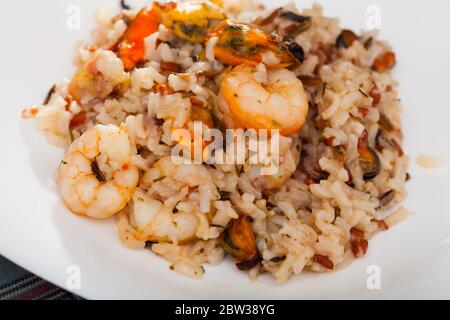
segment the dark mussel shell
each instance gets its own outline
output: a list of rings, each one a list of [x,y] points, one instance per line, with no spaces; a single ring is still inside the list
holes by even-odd
[[[343,30],[336,40],[336,46],[338,49],[345,48],[349,48],[353,43],[353,42],[357,40],[358,38],[356,34],[350,30]]]
[[[296,60],[302,64],[305,58],[305,54],[304,50],[298,43],[294,42],[287,44],[287,48],[292,57]]]
[[[283,18],[294,22],[302,23],[306,21],[310,21],[311,19],[311,17],[309,16],[305,16],[297,14],[291,11],[283,11],[279,16]]]
[[[325,180],[329,178],[329,173],[325,171],[322,170],[318,162],[320,158],[316,156],[303,156],[302,154],[302,168],[305,174],[316,183],[320,182],[321,180]]]
[[[375,150],[370,147],[368,141],[368,134],[365,130],[360,138],[358,144],[359,161],[363,176],[363,180],[369,180],[374,178],[380,173],[381,169],[381,163],[380,159]]]
[[[223,233],[219,241],[221,245],[227,253],[232,255],[241,262],[249,261],[253,259],[257,253],[256,242],[251,225],[249,221],[247,216],[243,215],[238,218],[239,219],[232,220],[227,228]]]
[[[259,253],[260,252],[257,252],[254,257],[249,260],[244,261],[236,263],[236,267],[240,270],[249,270],[253,268],[259,264],[262,260],[262,258]]]

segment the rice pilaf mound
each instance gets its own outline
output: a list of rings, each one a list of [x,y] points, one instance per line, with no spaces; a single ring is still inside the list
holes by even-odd
[[[324,17],[320,5],[300,11],[292,4],[275,10],[267,10],[259,3],[228,0],[207,2],[207,1],[152,3],[141,9],[124,8],[118,13],[108,8],[98,14],[92,42],[80,45],[76,54],[76,72],[72,79],[53,87],[42,105],[23,110],[23,117],[35,119],[49,142],[67,150],[56,175],[56,181],[62,198],[69,209],[76,214],[100,219],[115,216],[120,238],[127,247],[151,251],[169,261],[173,270],[190,277],[201,278],[204,272],[203,264],[219,264],[227,253],[235,257],[237,268],[248,271],[253,279],[262,273],[270,273],[279,284],[304,270],[327,272],[347,266],[353,259],[363,257],[369,248],[369,239],[377,233],[388,229],[407,215],[405,208],[386,218],[384,213],[401,202],[406,194],[408,158],[402,149],[401,106],[391,72],[396,62],[395,54],[387,43],[376,39],[376,32],[355,33],[340,28],[338,19]],[[173,161],[170,154],[177,145],[192,141],[172,141],[174,130],[183,129],[193,132],[195,121],[201,121],[203,129],[279,129],[279,171],[273,175],[262,175],[258,164],[180,164]]]

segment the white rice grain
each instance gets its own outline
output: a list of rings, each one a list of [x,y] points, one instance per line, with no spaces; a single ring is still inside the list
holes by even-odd
[[[206,45],[205,51],[205,55],[208,61],[213,62],[215,61],[215,57],[214,48],[218,40],[218,38],[216,37],[211,37],[208,41]]]
[[[429,169],[438,168],[442,166],[443,164],[442,158],[437,156],[423,155],[419,155],[417,159],[417,161],[418,165],[424,168]]]
[[[410,216],[413,214],[404,207],[401,207],[394,212],[384,219],[385,223],[390,227],[391,227],[405,220]]]

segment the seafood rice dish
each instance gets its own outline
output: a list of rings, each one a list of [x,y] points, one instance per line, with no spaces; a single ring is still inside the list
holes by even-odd
[[[252,280],[267,272],[280,284],[303,271],[330,272],[343,268],[367,253],[370,239],[406,218],[408,211],[399,205],[406,195],[408,159],[402,148],[401,105],[391,71],[397,63],[395,53],[387,43],[377,39],[377,31],[359,33],[341,28],[338,19],[324,16],[322,6],[316,5],[300,10],[291,4],[278,8],[267,8],[253,1],[220,0],[212,1],[191,0],[175,2],[149,2],[144,8],[131,8],[122,0],[120,10],[108,8],[99,12],[91,40],[78,46],[75,55],[76,70],[71,78],[51,87],[42,105],[25,108],[21,116],[34,119],[50,143],[66,150],[54,178],[62,201],[70,211],[81,217],[95,219],[115,218],[119,239],[127,248],[146,251],[167,260],[171,270],[193,278],[201,278],[205,271],[204,266],[220,264],[228,254],[234,258],[237,269],[247,271]],[[265,132],[261,141],[277,147],[262,155],[263,147],[254,148],[252,138],[241,140],[240,148],[235,148],[237,139]],[[215,139],[205,140],[205,132],[215,133]],[[276,162],[276,170],[265,170]],[[236,152],[240,161],[230,156]]]

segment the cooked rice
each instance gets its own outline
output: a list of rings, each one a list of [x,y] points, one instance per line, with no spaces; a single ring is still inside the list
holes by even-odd
[[[418,156],[417,162],[421,167],[429,169],[441,167],[443,163],[441,158],[437,156],[421,155]]]
[[[375,32],[363,33],[350,47],[336,51],[335,43],[342,30],[337,19],[325,17],[319,4],[299,12],[292,3],[283,8],[311,18],[311,26],[293,37],[305,50],[305,61],[294,70],[299,77],[319,77],[325,85],[317,87],[306,85],[310,108],[307,120],[302,130],[296,134],[281,139],[281,167],[294,172],[280,185],[258,173],[252,166],[223,165],[174,165],[169,156],[174,144],[169,137],[175,128],[192,128],[193,101],[213,105],[219,100],[217,83],[227,67],[215,58],[213,49],[217,39],[213,37],[205,45],[182,42],[163,25],[145,40],[147,62],[126,73],[121,60],[109,48],[123,36],[128,22],[136,16],[137,11],[125,11],[118,15],[109,9],[98,15],[92,43],[80,46],[75,60],[77,68],[81,68],[94,57],[98,56],[96,67],[103,76],[106,90],[111,93],[101,98],[86,94],[80,102],[68,102],[68,81],[59,85],[48,104],[24,111],[24,117],[34,117],[50,143],[67,148],[72,141],[97,124],[126,124],[134,156],[132,160],[141,172],[139,185],[129,203],[116,217],[120,239],[128,248],[152,251],[171,263],[171,269],[193,278],[200,278],[204,272],[203,264],[217,264],[224,259],[225,252],[218,240],[226,228],[241,215],[249,216],[261,262],[250,268],[250,277],[255,280],[260,273],[268,272],[280,283],[305,270],[324,272],[344,267],[354,258],[352,229],[360,231],[365,240],[379,232],[385,209],[393,208],[404,199],[408,164],[408,157],[399,149],[402,142],[401,107],[396,90],[397,84],[388,71],[378,72],[372,70],[373,61],[381,54],[391,50],[386,42],[375,40]],[[198,220],[195,238],[182,244],[166,239],[153,244],[147,241],[146,211],[157,203],[181,212],[193,212]],[[365,131],[380,160],[380,171],[373,179],[365,179],[359,162],[358,143]],[[262,6],[249,1],[222,1],[227,15],[246,21],[256,21],[256,15],[267,17],[272,10],[262,12]],[[283,33],[293,22],[277,17],[262,27],[265,31]],[[402,208],[383,220],[390,227],[407,217],[407,210]],[[162,62],[170,62],[180,66],[187,73],[177,73],[161,70]],[[260,63],[254,77],[262,84],[267,80],[267,68]],[[129,87],[120,95],[111,94],[115,84],[129,81]],[[422,157],[418,162],[427,167],[435,167],[440,161]],[[82,111],[86,120],[74,126],[70,123]],[[278,57],[267,55],[262,60],[269,65]],[[371,92],[375,86],[379,92],[376,98]],[[389,192],[389,201],[380,201]]]

